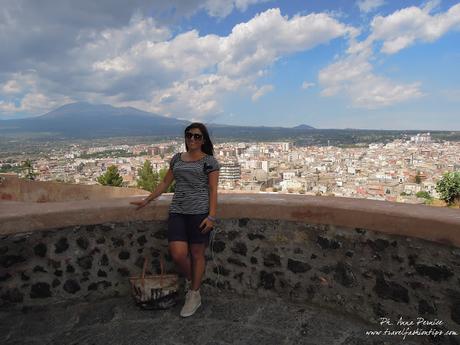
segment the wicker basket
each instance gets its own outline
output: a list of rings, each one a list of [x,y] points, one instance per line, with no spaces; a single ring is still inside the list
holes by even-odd
[[[164,263],[163,255],[160,256],[160,264],[161,274],[157,275],[145,275],[147,260],[145,257],[142,273],[140,277],[130,277],[129,279],[132,291],[132,295],[137,305],[144,309],[167,309],[175,305],[176,301],[177,292],[179,288],[179,278],[177,274],[164,274]]]

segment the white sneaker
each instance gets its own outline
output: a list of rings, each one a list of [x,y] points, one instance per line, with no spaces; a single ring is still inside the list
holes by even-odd
[[[189,290],[186,295],[185,298],[185,302],[180,314],[181,317],[188,317],[194,314],[196,311],[201,305],[201,298],[199,290]]]

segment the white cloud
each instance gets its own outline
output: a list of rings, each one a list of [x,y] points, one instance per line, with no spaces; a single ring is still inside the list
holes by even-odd
[[[434,15],[430,14],[438,5],[439,1],[430,1],[423,8],[411,7],[399,10],[385,17],[376,15],[371,24],[371,32],[367,38],[362,41],[358,42],[356,36],[350,36],[349,45],[346,56],[320,71],[318,77],[320,83],[323,88],[321,95],[328,97],[343,94],[350,98],[353,106],[368,108],[379,108],[418,98],[423,96],[420,82],[401,83],[376,74],[370,61],[374,60],[374,50],[376,41],[382,41],[381,53],[393,54],[409,46],[417,41],[431,42],[437,39],[450,30],[460,28],[460,4],[450,7],[448,11]]]
[[[405,8],[385,17],[381,16],[375,17],[371,23],[372,33],[367,40],[375,41],[379,40],[383,41],[382,52],[388,54],[393,54],[413,44],[418,40],[425,42],[433,42],[439,38],[450,30],[460,28],[460,4],[453,5],[447,12],[431,15],[430,12],[434,9],[434,4],[430,2],[423,8],[413,7]]]
[[[252,96],[252,100],[255,101],[256,101],[261,97],[266,94],[274,90],[274,86],[272,85],[263,85],[262,87],[258,88],[257,89]]]
[[[301,88],[303,89],[307,89],[312,87],[315,86],[315,83],[311,83],[311,82],[304,81],[302,84]]]
[[[321,95],[328,97],[342,94],[350,98],[353,106],[361,108],[374,109],[392,105],[398,103],[417,98],[422,96],[419,83],[402,84],[394,82],[387,78],[374,74],[372,65],[368,61],[366,56],[352,55],[336,62],[320,71],[318,78],[323,89]]]
[[[383,0],[360,0],[357,2],[358,8],[359,6],[360,11],[367,13],[371,12],[385,4],[385,1]]]
[[[280,9],[271,9],[257,15],[247,22],[236,25],[228,36],[206,35],[201,37],[195,29],[175,36],[167,29],[151,18],[145,18],[135,15],[126,26],[101,30],[82,30],[78,36],[78,44],[62,56],[62,60],[53,65],[42,64],[36,73],[37,85],[30,93],[38,90],[54,99],[59,99],[58,95],[67,97],[117,105],[129,105],[168,116],[201,118],[211,117],[223,111],[221,104],[227,94],[237,92],[255,101],[274,89],[272,85],[255,86],[278,59],[293,53],[307,50],[336,38],[354,34],[354,29],[343,24],[326,14],[297,15],[291,18],[281,15]],[[245,1],[234,3],[243,7]],[[32,102],[25,102],[21,109]]]

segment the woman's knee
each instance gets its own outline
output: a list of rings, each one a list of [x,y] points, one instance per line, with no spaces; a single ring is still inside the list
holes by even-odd
[[[170,245],[169,251],[172,258],[174,262],[180,262],[184,260],[187,260],[188,256],[188,247],[183,245]]]
[[[192,244],[190,247],[190,253],[193,260],[204,260],[205,258],[205,252],[206,246],[203,244]]]

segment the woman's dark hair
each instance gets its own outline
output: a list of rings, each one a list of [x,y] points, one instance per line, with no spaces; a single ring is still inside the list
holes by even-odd
[[[209,136],[208,130],[204,124],[196,122],[194,122],[185,128],[184,132],[184,136],[191,129],[196,128],[200,130],[203,135],[203,143],[201,147],[201,150],[205,153],[209,155],[213,156],[214,152],[213,145]],[[188,142],[185,142],[186,150],[188,151],[189,149],[187,143]]]

